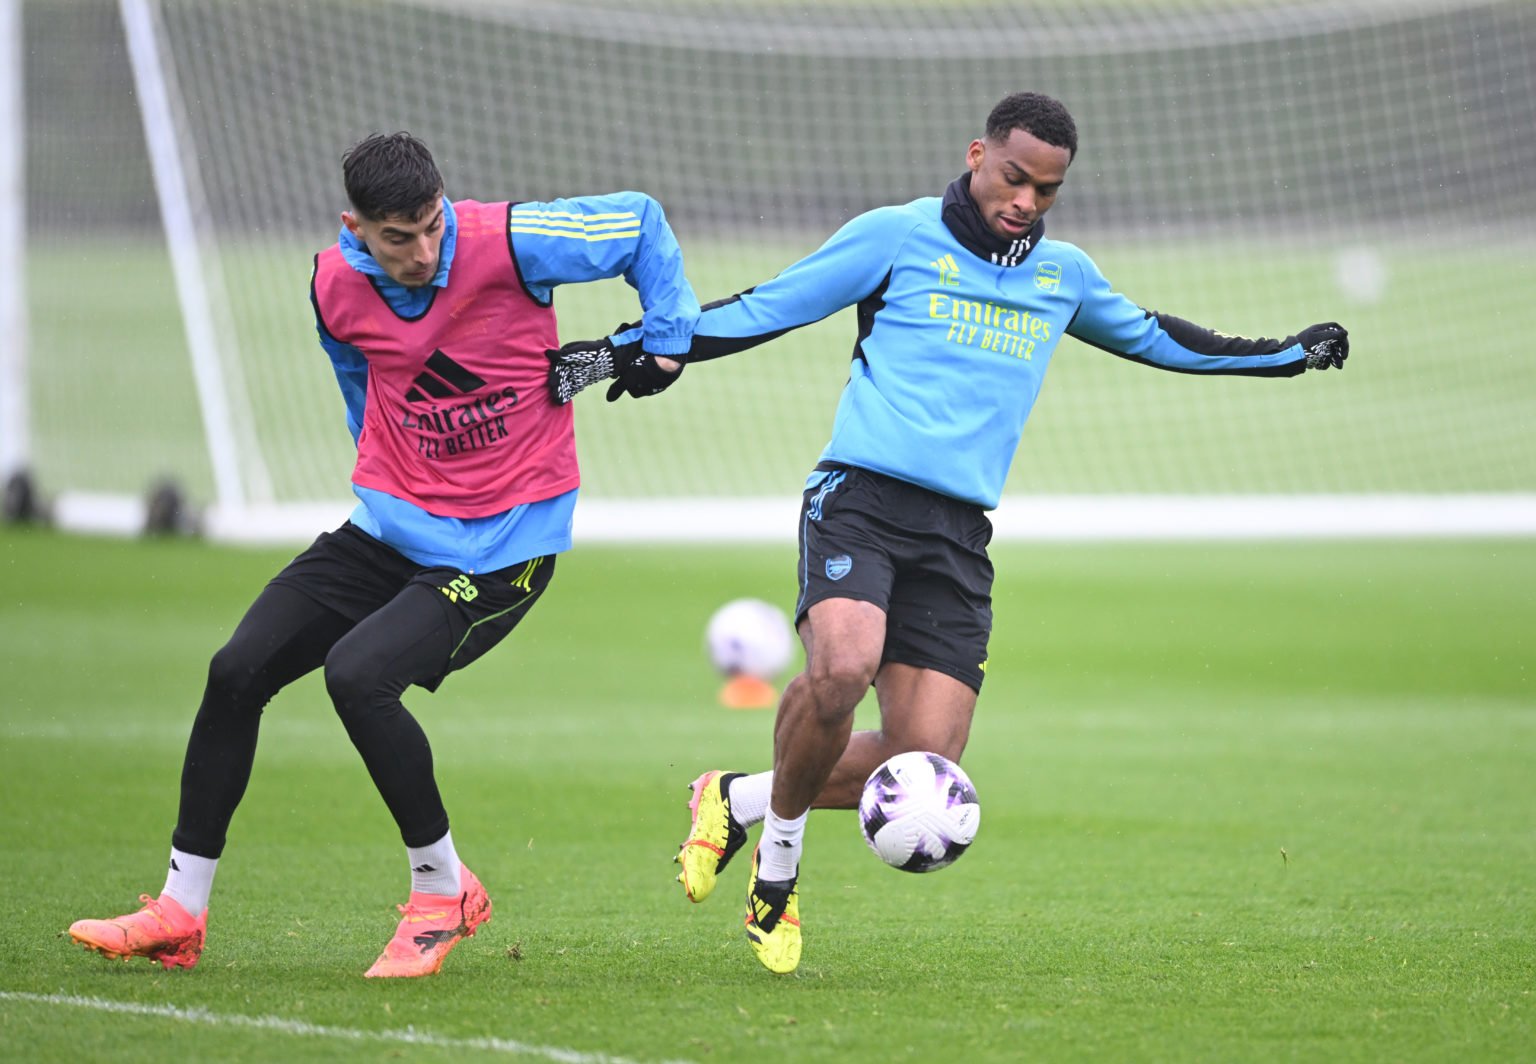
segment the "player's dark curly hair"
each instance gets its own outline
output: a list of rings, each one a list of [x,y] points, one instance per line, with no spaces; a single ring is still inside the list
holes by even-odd
[[[996,105],[989,115],[986,126],[987,139],[998,141],[1004,141],[1012,131],[1019,129],[1050,145],[1067,149],[1070,157],[1074,157],[1077,149],[1077,130],[1074,120],[1061,102],[1046,95],[1029,92],[1021,92],[1007,96]]]
[[[369,220],[376,221],[393,216],[415,221],[441,197],[444,187],[442,177],[427,146],[407,132],[402,131],[391,134],[372,134],[346,151],[342,162],[345,190],[354,209]]]

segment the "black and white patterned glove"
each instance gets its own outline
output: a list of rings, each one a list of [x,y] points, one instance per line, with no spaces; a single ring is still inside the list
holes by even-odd
[[[1325,370],[1331,367],[1341,369],[1349,353],[1348,332],[1336,322],[1311,325],[1299,333],[1297,339],[1305,351],[1307,370]]]
[[[619,370],[614,350],[606,338],[598,341],[575,341],[564,345],[557,350],[546,350],[545,355],[549,362],[548,385],[552,400],[558,405],[567,404],[581,391],[592,385],[619,376]]]

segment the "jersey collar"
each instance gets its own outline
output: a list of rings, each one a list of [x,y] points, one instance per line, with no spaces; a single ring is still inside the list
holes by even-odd
[[[1024,261],[1044,236],[1044,218],[1039,218],[1024,237],[1014,240],[1000,239],[987,227],[969,190],[972,174],[968,171],[948,185],[942,200],[941,218],[959,243],[969,251],[982,259],[1004,267],[1013,267]]]
[[[338,243],[345,261],[354,269],[373,280],[376,286],[387,293],[388,287],[405,288],[390,279],[384,269],[369,252],[365,244],[343,224],[339,234]],[[444,213],[444,233],[440,249],[439,267],[429,284],[441,288],[447,286],[450,269],[456,248],[457,227],[455,210],[450,200],[444,195],[442,202]]]

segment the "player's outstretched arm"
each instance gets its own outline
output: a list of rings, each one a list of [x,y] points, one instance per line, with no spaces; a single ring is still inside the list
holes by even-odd
[[[596,340],[573,341],[556,350],[545,350],[550,364],[548,381],[551,397],[556,404],[563,405],[589,386],[608,380],[614,381],[607,392],[607,401],[614,402],[624,393],[637,399],[658,394],[677,380],[684,366],[682,361],[645,352],[640,342],[616,343],[611,336]],[[620,334],[637,327],[629,325],[620,328]]]
[[[879,208],[848,222],[819,249],[764,283],[703,306],[685,352],[669,349],[660,357],[639,351],[640,329],[634,325],[624,326],[603,340],[577,342],[550,353],[550,390],[555,403],[568,402],[578,391],[604,380],[614,380],[607,393],[611,402],[624,393],[636,398],[657,394],[677,379],[672,366],[710,360],[745,351],[859,302],[875,292],[889,272],[896,250],[921,219],[901,208]]]
[[[1314,324],[1284,339],[1250,338],[1217,332],[1165,313],[1151,313],[1146,316],[1158,328],[1141,349],[1140,360],[1160,368],[1184,372],[1262,376],[1294,376],[1310,370],[1342,368],[1349,351],[1348,330],[1334,322]]]
[[[1341,368],[1349,350],[1347,330],[1335,322],[1315,324],[1282,339],[1238,336],[1217,331],[1163,312],[1147,310],[1112,289],[1092,261],[1082,257],[1083,286],[1079,308],[1066,330],[1067,334],[1127,360],[1166,370],[1203,375],[1236,375],[1260,377],[1294,377],[1311,369]]]

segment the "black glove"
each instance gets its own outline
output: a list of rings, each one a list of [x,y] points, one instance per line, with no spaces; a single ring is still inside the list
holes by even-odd
[[[1297,338],[1305,353],[1307,370],[1325,370],[1331,367],[1341,369],[1349,353],[1348,332],[1337,323],[1314,324],[1301,331]]]
[[[601,381],[616,378],[606,397],[611,403],[627,392],[631,397],[640,398],[658,394],[675,382],[682,372],[682,359],[675,359],[680,364],[674,372],[656,364],[656,357],[644,351],[640,341],[614,346],[608,338],[588,341],[573,341],[556,350],[545,350],[549,365],[548,384],[551,398],[558,405],[564,405],[586,388]],[[636,324],[620,325],[616,335],[637,328]]]
[[[551,397],[556,405],[568,404],[575,395],[591,385],[618,375],[615,353],[607,338],[595,341],[576,341],[563,345],[560,349],[544,351],[549,362],[548,384]]]
[[[663,391],[680,377],[685,364],[678,360],[678,367],[674,372],[657,365],[656,356],[639,349],[639,344],[624,345],[636,349],[632,356],[619,356],[618,360],[621,366],[617,374],[617,378],[609,388],[606,396],[607,402],[613,402],[626,393],[635,399],[656,395]]]

